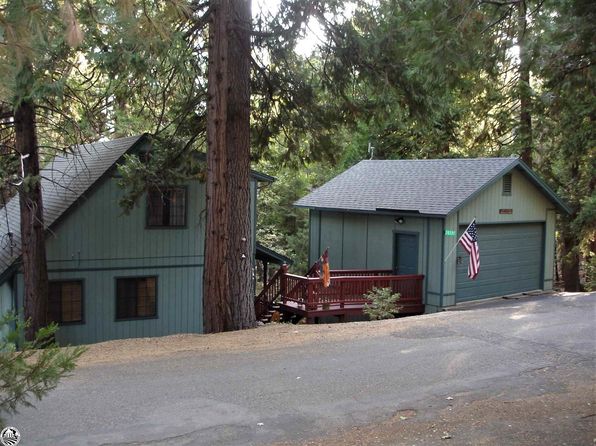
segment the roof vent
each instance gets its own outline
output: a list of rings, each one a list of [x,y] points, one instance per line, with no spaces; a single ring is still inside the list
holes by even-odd
[[[503,176],[502,190],[502,194],[505,196],[510,196],[512,192],[512,176],[511,174],[507,174]]]

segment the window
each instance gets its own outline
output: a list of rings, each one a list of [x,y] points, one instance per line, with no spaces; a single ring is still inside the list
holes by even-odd
[[[186,224],[186,188],[180,187],[175,188],[153,188],[148,191],[147,202],[147,227],[184,227]]]
[[[149,318],[157,316],[156,293],[156,287],[157,277],[136,277],[134,278],[120,278],[116,279],[116,319]]]
[[[503,176],[502,193],[502,195],[506,196],[510,196],[512,192],[512,176],[511,174],[507,174]]]
[[[82,285],[82,281],[79,280],[75,281],[49,281],[48,320],[50,321],[63,324],[66,323],[79,323],[83,322],[83,308]]]

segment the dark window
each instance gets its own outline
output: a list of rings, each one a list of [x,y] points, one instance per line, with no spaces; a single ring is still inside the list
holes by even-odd
[[[74,323],[83,321],[83,308],[82,285],[82,281],[50,281],[49,286],[48,315],[49,321],[60,323]]]
[[[511,174],[507,174],[503,176],[503,180],[502,193],[504,195],[511,195],[512,191],[512,176]]]
[[[140,277],[138,278],[118,278],[116,286],[117,290],[116,303],[116,319],[144,318],[157,317],[156,292],[156,277]]]
[[[156,188],[148,190],[147,205],[147,223],[148,227],[183,227],[186,223],[186,189],[182,187],[177,188]]]

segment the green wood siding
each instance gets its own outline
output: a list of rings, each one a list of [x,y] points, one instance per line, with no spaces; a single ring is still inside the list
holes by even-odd
[[[343,229],[343,260],[342,267],[345,269],[350,269],[365,268],[367,247],[367,216],[358,214],[344,214]]]
[[[333,269],[342,269],[343,255],[343,214],[341,213],[321,212],[320,242],[317,257],[327,248],[329,248],[329,257],[330,267]]]
[[[456,301],[466,301],[533,290],[542,289],[543,249],[543,224],[518,224],[478,225],[478,234],[480,250],[480,272],[475,281],[467,278],[468,258],[467,253],[458,245],[457,256],[461,257],[461,263],[457,265]],[[460,226],[460,233],[464,231],[466,226]]]
[[[426,269],[426,257],[427,227],[425,218],[404,217],[404,224],[400,225],[394,222],[396,216],[330,212],[319,212],[311,211],[310,258],[314,262],[325,248],[329,247],[331,269],[389,269],[393,267],[393,257],[394,231],[401,231],[419,233],[418,273],[424,274]]]
[[[427,286],[426,299],[426,312],[432,312],[437,311],[441,305],[441,271],[443,263],[441,246],[443,242],[443,219],[428,219],[427,224],[429,228],[429,241],[427,248],[428,266],[426,270],[426,282]]]
[[[10,281],[5,281],[0,287],[0,318],[5,315],[13,309],[13,291],[11,286]],[[8,332],[10,328],[9,326],[0,327],[0,339],[2,339]]]
[[[47,243],[48,266],[50,279],[82,279],[84,283],[84,324],[61,326],[57,338],[61,343],[81,344],[121,338],[158,336],[184,332],[202,332],[202,281],[203,273],[205,186],[196,180],[187,184],[187,226],[183,228],[146,229],[146,200],[143,196],[128,215],[124,215],[118,203],[124,192],[118,187],[116,178],[109,178],[101,184],[55,228]],[[157,294],[158,318],[115,322],[115,277],[158,276]]]
[[[310,210],[309,213],[309,267],[315,263],[320,255],[319,249],[320,245],[320,212],[315,210]],[[304,273],[307,271],[300,271],[297,273]]]
[[[128,215],[124,215],[118,203],[123,193],[117,184],[117,179],[110,178],[97,187],[95,191],[53,229],[54,234],[49,237],[47,243],[48,268],[50,271],[70,269],[142,266],[156,266],[176,264],[195,264],[203,262],[204,240],[204,217],[201,213],[205,207],[205,185],[195,181],[188,185],[187,226],[182,228],[146,229],[146,200],[144,195]]]
[[[62,344],[83,344],[115,339],[160,336],[178,333],[200,333],[202,329],[202,287],[203,267],[178,267],[174,268],[144,268],[117,270],[53,272],[48,274],[51,280],[83,279],[83,302],[84,324],[61,325],[56,338]],[[157,276],[157,318],[115,321],[116,307],[116,277]],[[18,278],[22,288],[22,273]]]
[[[455,305],[455,289],[456,253],[452,251],[456,244],[458,239],[461,234],[458,227],[457,220],[457,212],[448,216],[445,220],[445,224],[444,231],[456,231],[456,237],[445,237],[443,234],[443,252],[444,260],[442,265],[443,270],[442,307]]]
[[[531,183],[519,171],[515,170],[512,173],[512,195],[502,195],[502,179],[498,180],[487,188],[474,199],[459,211],[459,225],[467,224],[475,217],[479,223],[507,223],[537,221],[544,221],[546,217],[545,211],[555,206]],[[499,209],[512,209],[512,214],[500,214]]]

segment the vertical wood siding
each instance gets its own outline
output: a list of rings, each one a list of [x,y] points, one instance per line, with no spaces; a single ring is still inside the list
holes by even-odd
[[[545,210],[554,207],[543,194],[518,171],[514,170],[512,174],[512,193],[508,196],[502,194],[502,179],[497,181],[482,192],[468,204],[459,211],[459,224],[466,225],[475,217],[479,223],[508,223],[537,221],[545,221]],[[499,209],[512,209],[512,214],[499,214]]]
[[[11,286],[10,281],[5,281],[0,287],[0,319],[13,309],[13,291]],[[0,339],[3,339],[7,334],[10,328],[12,328],[7,325],[0,327]]]
[[[118,187],[116,178],[109,178],[101,184],[78,205],[54,230],[54,235],[48,239],[47,248],[49,276],[51,280],[83,279],[84,324],[61,325],[57,338],[61,343],[68,344],[88,343],[121,338],[158,336],[188,332],[202,332],[202,282],[203,274],[205,190],[203,184],[193,180],[187,186],[187,225],[183,228],[146,229],[146,200],[143,196],[128,215],[124,215],[118,203],[124,192]],[[157,318],[120,321],[115,321],[116,289],[116,277],[157,276]],[[22,274],[18,281],[22,283]]]
[[[394,220],[396,216],[330,212],[321,212],[311,211],[310,258],[314,262],[325,248],[329,246],[330,264],[332,269],[388,269],[393,267],[393,243],[394,231],[414,232],[418,233],[419,239],[418,273],[425,274],[426,269],[426,245],[428,237],[426,233],[426,218],[405,217],[405,223],[399,226]],[[316,214],[320,214],[320,233],[318,228],[319,218]]]
[[[443,243],[444,249],[443,253],[444,259],[442,260],[443,274],[442,307],[455,305],[456,264],[457,255],[456,251],[453,251],[450,256],[449,254],[455,246],[459,237],[461,234],[458,227],[457,221],[458,213],[453,213],[445,218],[445,231],[455,231],[457,235],[454,237],[446,237],[443,230]]]
[[[427,292],[426,293],[426,312],[435,312],[441,307],[441,269],[443,265],[443,261],[441,249],[441,245],[443,242],[443,219],[428,219],[429,233],[429,242],[427,248],[428,255],[427,257],[428,265],[426,275]]]

